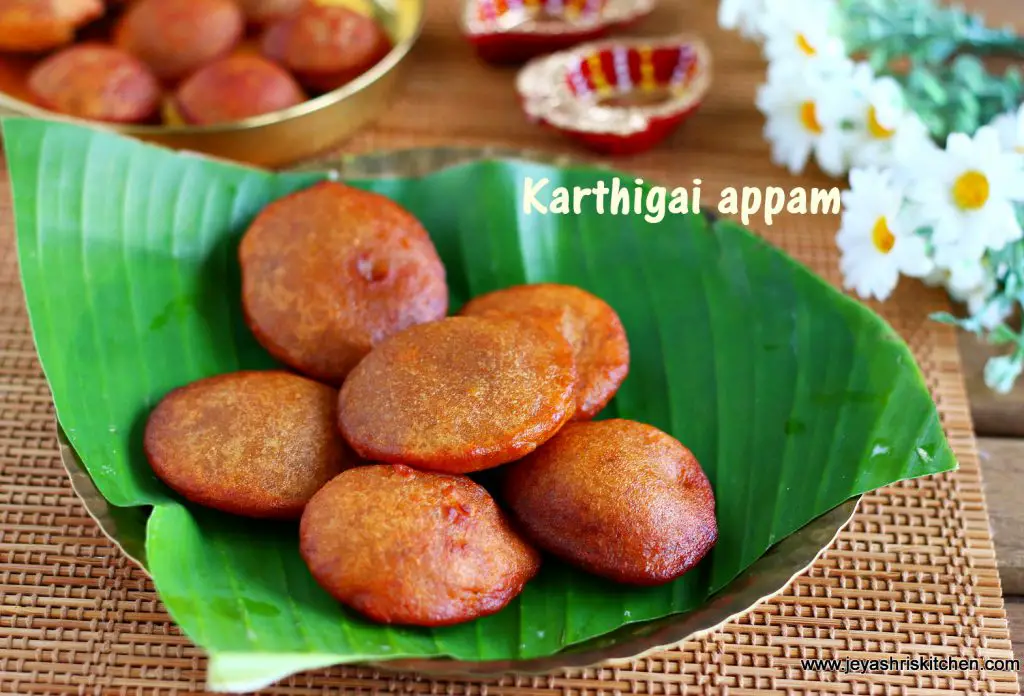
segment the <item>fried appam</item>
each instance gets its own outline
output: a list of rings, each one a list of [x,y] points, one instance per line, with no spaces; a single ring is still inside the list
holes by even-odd
[[[330,91],[354,79],[374,65],[390,51],[392,44],[386,33],[373,19],[343,6],[307,3],[296,12],[270,25],[263,36],[262,49],[267,57],[283,65],[295,74],[298,80],[311,89],[319,91]]]
[[[313,497],[302,516],[300,527],[300,552],[316,581],[337,600],[375,621],[390,624],[433,626],[451,625],[495,613],[508,604],[538,572],[540,555],[516,534],[490,495],[467,477],[417,471],[402,465],[368,465],[340,474]]]
[[[245,23],[240,7],[232,0],[137,0],[129,4],[115,31],[115,42],[147,64],[160,79],[173,82],[182,79],[203,66],[230,53],[243,37]]]
[[[322,381],[338,384],[374,345],[410,326],[443,318],[447,312],[448,294],[444,268],[426,231],[411,213],[385,197],[333,182],[323,182],[269,204],[246,232],[240,246],[243,307],[250,327],[259,342],[283,363]]]
[[[0,51],[35,53],[50,50],[70,43],[74,38],[77,28],[101,16],[105,11],[105,4],[100,0],[0,0]]]
[[[306,0],[239,0],[239,4],[247,20],[253,25],[264,25],[283,18],[298,11],[303,5]]]
[[[359,463],[335,430],[337,390],[285,371],[241,371],[203,379],[172,391],[151,412],[144,433],[144,449],[155,474],[172,489],[194,503],[237,515],[271,519],[297,519],[313,494],[338,473]]]
[[[291,107],[306,100],[305,94],[289,73],[277,65],[256,55],[240,53],[220,59],[201,68],[183,82],[175,93],[175,107],[185,122],[195,125],[208,125],[233,122]]]
[[[587,571],[619,582],[638,585],[656,585],[671,581],[694,567],[710,550],[718,539],[714,495],[708,480],[693,454],[674,438],[652,426],[624,419],[570,423],[532,454],[506,468],[501,495],[526,537],[541,549]]]
[[[137,123],[149,120],[158,112],[161,96],[161,88],[156,78],[143,63],[130,54],[114,47],[98,44],[80,44],[62,50],[40,62],[29,74],[28,85],[37,104],[53,111],[81,118],[114,123]]]
[[[629,347],[625,331],[617,313],[602,299],[578,287],[558,284],[545,283],[515,286],[485,294],[471,300],[459,312],[463,315],[503,315],[534,321],[552,322],[558,325],[574,349],[577,373],[577,405],[574,420],[589,420],[602,410],[616,393],[629,372]]]
[[[381,343],[355,367],[339,391],[339,426],[344,437],[359,455],[370,460],[406,464],[423,469],[453,473],[466,473],[491,468],[522,457],[552,436],[574,413],[575,372],[571,346],[557,329],[500,318],[482,317],[454,317],[408,329]]]

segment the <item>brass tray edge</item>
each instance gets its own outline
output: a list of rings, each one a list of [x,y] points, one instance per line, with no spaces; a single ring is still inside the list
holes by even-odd
[[[417,672],[441,677],[486,678],[511,674],[540,675],[566,669],[583,669],[608,663],[636,660],[685,641],[700,638],[749,611],[758,604],[784,592],[796,578],[814,564],[825,553],[856,512],[862,497],[856,496],[825,513],[782,540],[698,610],[626,626],[588,643],[601,643],[616,635],[622,638],[616,643],[589,649],[570,649],[549,657],[515,661],[464,662],[441,658],[420,660],[400,659],[362,663],[385,672]],[[332,178],[385,178],[393,176],[414,177],[477,160],[508,158],[561,166],[586,166],[608,168],[606,164],[582,161],[572,157],[522,149],[502,147],[434,147],[345,156],[303,164],[295,170],[327,172]],[[97,489],[58,423],[57,434],[61,459],[74,489],[105,535],[148,575],[144,562],[144,541],[121,533],[132,525],[116,518],[121,509],[110,506]]]

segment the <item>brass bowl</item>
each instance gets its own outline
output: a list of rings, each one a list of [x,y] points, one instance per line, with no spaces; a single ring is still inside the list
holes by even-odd
[[[670,646],[708,634],[784,590],[831,546],[832,542],[852,518],[862,497],[858,496],[840,504],[782,540],[698,609],[649,621],[630,624],[547,657],[519,660],[466,662],[443,658],[382,660],[365,665],[387,673],[411,672],[441,678],[492,678],[508,675],[543,675],[566,669],[621,665]],[[583,164],[573,158],[514,148],[494,147],[478,148],[436,147],[344,156],[316,163],[304,163],[294,169],[302,171],[325,171],[339,179],[354,179],[420,176],[476,160],[515,159],[567,167]],[[103,498],[58,422],[56,427],[61,459],[76,493],[105,535],[145,572],[145,532],[148,508],[116,508]],[[253,691],[269,685],[257,679],[250,685]]]
[[[362,75],[340,88],[290,108],[232,123],[209,126],[168,125],[164,126],[124,126],[77,119],[45,110],[0,91],[0,115],[17,115],[56,120],[110,130],[174,149],[198,152],[220,158],[271,168],[276,168],[321,154],[351,136],[378,115],[386,104],[396,84],[400,66],[419,36],[424,19],[424,0],[369,0],[355,3],[343,0],[320,0],[348,5],[368,12],[382,25],[394,42],[394,47],[383,59]]]

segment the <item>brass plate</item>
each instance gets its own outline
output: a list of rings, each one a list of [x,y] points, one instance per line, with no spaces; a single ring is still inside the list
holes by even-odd
[[[110,130],[174,149],[198,152],[224,159],[273,168],[284,166],[322,153],[337,145],[374,119],[386,105],[400,75],[400,66],[419,36],[424,18],[424,0],[319,0],[336,4],[345,4],[372,16],[382,25],[394,41],[395,47],[371,69],[343,87],[287,109],[233,123],[211,126],[121,126],[81,120],[56,114],[0,92],[0,115],[19,115],[61,121]]]
[[[415,672],[439,676],[483,678],[511,674],[539,675],[566,668],[585,668],[616,660],[633,659],[715,630],[761,602],[782,592],[794,578],[807,569],[828,547],[853,516],[861,497],[856,497],[831,510],[775,545],[746,571],[697,610],[652,621],[624,626],[616,631],[572,647],[553,656],[519,661],[463,662],[445,659],[399,660],[371,663],[372,667],[387,671]],[[558,166],[581,165],[579,161],[542,153],[506,148],[440,148],[405,150],[346,157],[301,166],[305,170],[329,171],[339,178],[365,178],[421,175],[474,160],[502,158],[537,161]],[[97,489],[58,424],[57,433],[61,457],[75,490],[104,533],[129,557],[145,570],[144,533],[148,510],[141,508],[121,509],[109,505]]]

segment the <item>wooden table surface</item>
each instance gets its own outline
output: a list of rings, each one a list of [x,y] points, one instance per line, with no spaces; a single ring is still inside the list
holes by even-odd
[[[965,334],[960,341],[961,354],[982,465],[985,490],[1010,628],[1013,638],[1015,656],[1024,659],[1024,489],[1024,378],[1008,395],[997,395],[985,386],[982,375],[985,361],[998,351]],[[1010,24],[1019,32],[1024,32],[1024,4],[997,0],[971,0],[965,3],[968,8],[981,11],[993,22]]]
[[[1008,617],[1016,657],[1024,659],[1024,489],[1024,379],[1009,395],[996,395],[984,385],[982,373],[985,360],[996,351],[965,334],[960,341],[961,353],[982,464],[983,479]]]
[[[961,352],[982,463],[985,488],[1003,588],[1016,657],[1024,660],[1024,489],[1024,379],[1010,395],[999,396],[987,389],[981,376],[985,359],[995,352],[968,335],[961,338]],[[965,3],[969,8],[981,10],[994,22],[1011,24],[1024,33],[1024,3],[1001,0],[969,0]],[[387,128],[387,119],[379,128]]]

